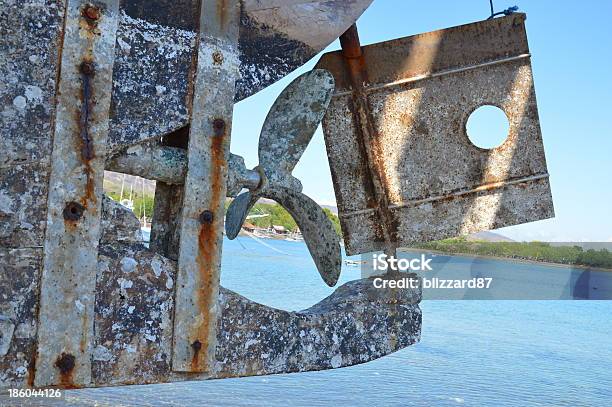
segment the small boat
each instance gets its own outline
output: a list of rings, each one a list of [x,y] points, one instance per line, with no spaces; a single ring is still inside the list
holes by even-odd
[[[358,266],[367,263],[364,261],[359,261],[347,259],[345,259],[344,262],[344,264],[349,266],[353,266],[357,267]]]

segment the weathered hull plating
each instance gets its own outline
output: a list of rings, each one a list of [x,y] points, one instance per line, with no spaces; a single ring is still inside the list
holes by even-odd
[[[111,149],[125,147],[147,139],[162,136],[189,124],[189,101],[195,67],[196,35],[198,28],[199,0],[129,0],[123,0],[121,4],[113,84],[113,105],[109,143]],[[235,100],[241,100],[267,87],[299,67],[331,43],[359,17],[373,0],[297,1],[252,0],[244,3],[240,19],[241,23],[239,43],[240,59],[240,78],[237,82]]]

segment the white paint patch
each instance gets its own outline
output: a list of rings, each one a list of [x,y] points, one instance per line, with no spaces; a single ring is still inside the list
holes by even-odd
[[[6,214],[13,214],[14,212],[12,209],[13,201],[6,191],[0,191],[0,212],[2,212]]]
[[[159,278],[161,274],[162,270],[162,265],[160,260],[156,258],[154,258],[151,262],[151,267],[156,277]]]
[[[259,343],[259,341],[254,339],[250,339],[244,344],[245,349],[247,349],[251,346]]]
[[[135,306],[129,306],[127,311],[128,311],[129,314],[132,314],[134,312],[135,308]]]
[[[105,347],[101,345],[97,345],[94,349],[93,354],[93,359],[99,361],[108,361],[112,360],[113,356],[111,351]]]
[[[75,306],[77,309],[79,313],[83,311],[85,307],[83,303],[78,299],[77,299],[73,302],[75,302]]]
[[[133,272],[138,264],[136,260],[130,257],[125,257],[120,261],[122,271],[126,273],[130,273]]]
[[[117,42],[122,51],[124,51],[127,55],[131,51],[131,47],[128,43],[124,41],[119,37],[117,38]]]
[[[13,100],[13,104],[17,109],[22,110],[26,108],[27,102],[25,97],[20,95],[20,96],[15,97]]]
[[[174,285],[172,277],[168,276],[167,279],[166,284],[166,288],[168,289],[172,289],[173,287],[173,283]]]
[[[29,85],[25,87],[25,95],[28,101],[28,102],[32,102],[36,104],[40,104],[43,102],[42,97],[42,91],[40,88],[36,86],[31,86]]]
[[[16,338],[25,339],[30,338],[34,338],[37,331],[37,325],[33,322],[30,322],[26,323],[22,323],[18,324],[15,330],[14,334]]]
[[[127,280],[122,278],[120,278],[116,281],[118,282],[121,289],[127,289],[132,287],[133,286],[133,282],[131,280]]]
[[[125,347],[126,351],[129,353],[136,353],[137,350],[136,347],[130,344],[126,344]]]
[[[166,89],[167,88],[161,85],[157,85],[156,88],[156,92],[159,96],[160,95],[164,93],[165,93]]]
[[[35,226],[27,222],[23,221],[21,221],[20,224],[21,229],[28,230],[32,230],[34,227]]]

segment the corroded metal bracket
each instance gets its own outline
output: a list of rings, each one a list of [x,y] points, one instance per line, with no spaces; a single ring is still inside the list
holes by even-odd
[[[201,4],[198,59],[194,82],[188,152],[188,167],[185,182],[182,212],[174,324],[173,370],[184,372],[204,372],[210,369],[216,345],[217,300],[218,296],[225,206],[226,186],[235,85],[239,72],[239,54],[238,45],[241,4],[240,0],[203,0]]]
[[[363,47],[347,65],[346,53],[336,52],[324,55],[317,66],[333,73],[336,81],[336,92],[323,123],[325,138],[347,253],[354,254],[387,249],[389,240],[400,246],[549,218],[554,214],[538,116],[523,14],[509,16],[413,36]],[[493,105],[502,109],[508,118],[511,130],[502,146],[488,150],[475,147],[467,137],[465,125],[470,114],[481,105]],[[372,164],[380,179],[382,189],[370,182]],[[368,76],[355,81],[355,69],[368,72]],[[351,63],[358,57],[361,64]]]
[[[39,386],[85,386],[91,382],[91,344],[93,339],[95,282],[100,234],[103,177],[109,121],[115,42],[118,20],[119,0],[107,0],[94,2],[72,0],[67,2],[59,81],[57,88],[57,99],[48,202],[47,224],[44,247],[44,260],[40,291],[40,306],[38,324],[38,350],[34,385]]]
[[[397,242],[392,235],[393,223],[392,215],[389,210],[388,186],[383,180],[385,175],[382,163],[382,146],[374,128],[374,121],[364,86],[368,81],[368,71],[364,60],[356,23],[340,37],[342,49],[342,54],[346,62],[347,72],[352,90],[352,103],[354,110],[355,124],[358,135],[357,142],[365,163],[372,192],[372,198],[375,203],[376,215],[379,220],[379,229],[382,233],[384,241],[382,248],[388,256],[396,257]]]

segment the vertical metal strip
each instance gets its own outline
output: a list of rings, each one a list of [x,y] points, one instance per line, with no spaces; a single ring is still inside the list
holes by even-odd
[[[389,209],[384,173],[384,166],[381,161],[383,156],[378,145],[371,112],[369,107],[366,93],[363,85],[369,81],[357,30],[357,26],[353,24],[340,38],[343,56],[346,62],[349,75],[351,81],[353,102],[358,127],[362,136],[361,140],[370,175],[373,183],[378,215],[381,220],[381,226],[385,242],[385,253],[390,256],[396,256],[397,242],[394,233],[397,228],[394,224],[394,218]]]
[[[225,201],[231,125],[236,81],[239,74],[239,61],[238,38],[240,18],[240,0],[202,0],[201,6],[198,57],[193,96],[188,155],[188,170],[185,183],[181,227],[174,324],[173,370],[185,372],[209,372],[213,360],[216,344],[216,328],[218,313],[218,297]]]
[[[103,179],[112,87],[112,75],[119,6],[119,0],[98,0],[94,2],[70,0],[67,3],[59,80],[57,87],[55,125],[50,180],[38,327],[38,352],[36,360],[35,386],[80,387],[91,383],[91,349],[93,334],[95,285],[100,227]]]

